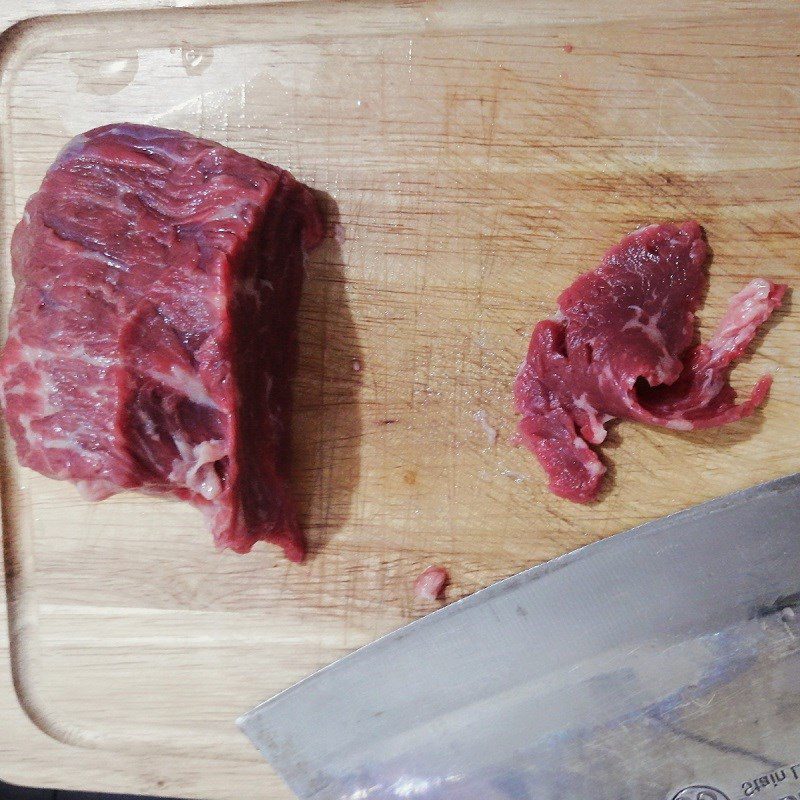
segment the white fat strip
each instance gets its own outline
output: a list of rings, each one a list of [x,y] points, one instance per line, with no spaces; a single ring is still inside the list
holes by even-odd
[[[20,422],[26,430],[26,436],[33,447],[36,440],[40,446],[54,449],[62,445],[41,441],[40,437],[35,437],[30,430],[30,422],[33,418],[42,419],[63,410],[53,405],[52,398],[58,396],[60,389],[53,381],[51,372],[38,365],[57,359],[75,360],[105,370],[116,363],[113,359],[99,356],[89,356],[81,343],[61,352],[55,352],[42,348],[33,347],[26,344],[20,344],[20,351],[25,361],[36,366],[41,386],[35,393],[38,400],[38,407],[34,413],[29,414],[26,418],[20,417]],[[10,390],[8,394],[26,395],[32,391],[21,385]],[[97,387],[86,387],[90,395],[99,396]],[[73,447],[72,442],[68,446]]]
[[[48,464],[49,468],[53,475],[68,478],[69,474],[63,474],[64,468],[56,468],[49,459],[48,451],[72,451],[77,457],[92,460],[98,455],[77,444],[77,434],[83,430],[65,431],[59,426],[51,426],[54,436],[33,431],[33,421],[38,422],[59,413],[62,409],[53,405],[52,398],[58,396],[60,390],[53,382],[51,373],[46,369],[37,369],[40,385],[34,390],[21,384],[3,390],[3,401],[9,395],[31,397],[32,401],[28,403],[27,413],[22,413],[17,416],[17,422],[22,427],[25,438],[31,450],[39,452]],[[110,358],[89,357],[82,345],[77,345],[69,351],[68,355],[30,346],[25,344],[20,344],[20,350],[25,362],[35,365],[58,358],[71,358],[98,365],[103,368],[114,363]],[[88,394],[100,398],[97,387],[87,387]]]
[[[25,436],[31,449],[37,449],[40,444],[40,437],[35,434],[34,433],[31,427],[32,415],[24,415],[20,414],[17,419],[19,423],[25,432]]]
[[[635,313],[635,318],[627,321],[622,327],[623,331],[635,328],[641,331],[661,352],[658,362],[654,368],[650,382],[653,387],[662,384],[672,375],[676,361],[668,351],[662,331],[657,327],[663,313],[661,311],[654,313],[650,318],[647,324],[642,323],[641,318],[644,312],[642,308],[634,305],[628,307]]]
[[[585,466],[587,473],[592,477],[597,477],[605,473],[606,469],[599,461],[591,461],[593,462],[586,463]]]
[[[642,317],[644,313],[642,308],[634,305],[628,307],[634,312],[635,317],[627,321],[622,327],[623,331],[633,328],[638,328],[661,349],[666,351],[664,339],[663,335],[657,325],[660,320],[661,312],[657,312],[651,316],[646,324],[641,321]]]
[[[81,252],[81,258],[88,260],[92,260],[101,263],[121,272],[130,272],[130,266],[108,254],[100,251],[86,249]]]
[[[602,424],[613,418],[604,414],[602,418],[598,418],[598,412],[588,401],[587,394],[583,393],[582,395],[574,400],[574,405],[586,413],[589,419],[588,426],[591,433],[591,440],[592,444],[601,444],[607,436],[607,432]]]
[[[50,461],[49,452],[54,451],[68,451],[74,453],[76,457],[96,462],[98,455],[77,444],[76,432],[69,432],[62,438],[51,438],[34,432],[31,426],[34,416],[30,415],[19,415],[17,419],[24,431],[31,450],[39,452],[45,460],[52,475],[64,479],[69,479],[68,469],[64,467],[58,468]],[[104,499],[114,492],[108,492],[96,496],[83,492],[87,499],[96,500]],[[41,419],[44,415],[37,415],[36,419]]]
[[[184,369],[177,365],[172,365],[169,373],[158,372],[153,376],[167,386],[184,395],[197,404],[215,408],[218,406],[211,397],[197,374]],[[107,369],[118,364],[116,359],[103,356],[92,356],[87,353],[83,344],[77,344],[58,352],[22,344],[21,353],[25,360],[33,364],[58,358],[65,358],[78,360],[88,365],[103,369]]]
[[[168,373],[159,372],[153,373],[153,377],[180,394],[184,395],[190,400],[198,405],[208,406],[214,408],[218,407],[211,397],[197,374],[189,371],[173,363]]]
[[[150,414],[144,411],[140,408],[136,408],[136,412],[137,416],[145,432],[150,439],[156,442],[160,440],[160,435]]]
[[[34,401],[27,409],[28,413],[17,415],[17,422],[22,427],[27,441],[32,450],[45,449],[73,449],[76,445],[69,439],[46,439],[32,430],[32,424],[34,420],[38,421],[58,412],[51,402],[51,396],[56,390],[47,372],[41,371],[39,375],[41,385],[35,392],[23,385],[19,385],[4,391],[4,396],[15,394],[22,396],[33,395]]]
[[[481,427],[486,437],[487,444],[493,447],[496,443],[498,438],[498,430],[489,423],[487,412],[483,409],[480,409],[475,412],[474,417]]]
[[[628,391],[623,395],[622,400],[629,409],[638,409],[639,405],[633,389],[635,382],[635,377],[629,376],[627,381],[624,385],[620,380],[620,386],[624,386]],[[598,378],[604,381],[609,388],[616,390],[617,386],[617,380],[610,362],[604,365]],[[604,423],[615,418],[611,415],[604,415],[602,419]]]
[[[597,417],[595,411],[590,412],[587,425],[590,437],[588,437],[592,444],[599,445],[604,441],[607,435],[607,432],[602,424]]]
[[[208,500],[212,500],[218,496],[222,490],[221,483],[213,463],[228,454],[228,449],[222,440],[208,440],[192,446],[178,436],[174,441],[181,457],[173,462],[173,466],[168,479],[177,484],[185,486]]]
[[[76,487],[81,495],[91,501],[100,501],[106,499],[119,491],[120,487],[109,481],[98,479],[96,480],[80,480],[75,482]]]
[[[661,359],[655,369],[652,376],[653,379],[651,385],[654,386],[658,386],[664,384],[670,373],[664,363],[664,359]]]
[[[708,343],[709,348],[717,359],[737,350],[740,345],[751,337],[754,331],[765,317],[765,305],[769,299],[771,284],[762,277],[753,280],[742,290],[730,299],[726,313],[720,321],[714,334]]]
[[[48,349],[21,343],[20,352],[23,358],[31,364],[35,364],[40,361],[49,361],[56,358],[63,359],[72,359],[80,361],[88,365],[106,369],[115,365],[117,360],[107,357],[88,354],[83,344],[75,344],[69,347],[60,348],[58,352]]]
[[[666,421],[665,425],[668,429],[685,432],[694,430],[694,425],[689,421],[681,419],[674,419]]]

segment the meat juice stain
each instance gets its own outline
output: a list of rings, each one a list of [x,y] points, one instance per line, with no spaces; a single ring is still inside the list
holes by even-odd
[[[570,43],[565,43],[562,48],[564,52],[568,54],[573,52],[574,48],[574,46]]]

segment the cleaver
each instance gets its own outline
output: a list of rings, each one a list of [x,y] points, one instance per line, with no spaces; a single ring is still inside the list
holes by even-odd
[[[388,635],[329,666],[242,716],[239,726],[302,800],[743,800],[800,800],[800,473],[712,501],[605,539],[499,582]]]

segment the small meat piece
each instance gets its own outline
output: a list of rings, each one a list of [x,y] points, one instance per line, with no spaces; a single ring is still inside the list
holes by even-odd
[[[286,484],[290,374],[295,348],[294,328],[306,253],[323,238],[322,219],[312,194],[286,171],[184,132],[120,123],[92,130],[70,141],[49,169],[38,192],[29,200],[11,243],[15,288],[8,338],[0,360],[0,397],[21,463],[47,476],[75,482],[89,498],[100,499],[129,488],[188,500],[205,513],[218,545],[244,554],[260,539],[279,544],[291,560],[302,560],[305,547]]]
[[[445,587],[449,581],[449,574],[446,568],[439,566],[430,566],[419,575],[414,584],[414,594],[418,597],[425,600],[432,601],[439,599]]]
[[[570,500],[586,502],[596,498],[605,468],[590,445],[600,445],[606,437],[605,423],[617,417],[682,431],[718,426],[750,415],[768,394],[771,376],[763,376],[744,403],[737,405],[728,377],[733,361],[743,353],[759,327],[780,304],[787,287],[760,278],[753,281],[734,297],[710,342],[692,348],[696,313],[706,288],[709,250],[700,225],[692,221],[681,224],[652,225],[635,231],[607,252],[599,268],[578,278],[558,299],[559,310],[554,318],[537,324],[515,384],[516,410],[523,416],[519,426],[521,440],[536,454],[549,477],[551,491]]]

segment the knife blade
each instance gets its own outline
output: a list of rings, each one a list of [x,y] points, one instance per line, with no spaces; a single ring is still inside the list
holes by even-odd
[[[597,542],[490,586],[382,638],[304,680],[244,715],[237,723],[302,800],[650,800],[720,800],[800,798],[800,473],[700,505]]]

